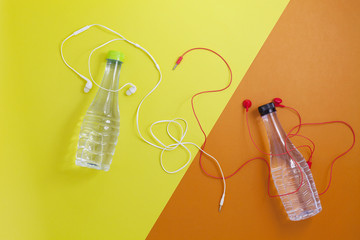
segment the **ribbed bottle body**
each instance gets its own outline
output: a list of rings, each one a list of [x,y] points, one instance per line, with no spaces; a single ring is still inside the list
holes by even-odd
[[[280,197],[286,211],[290,220],[295,221],[303,220],[313,216],[320,212],[322,209],[319,197],[311,171],[306,161],[300,152],[298,151],[289,138],[286,138],[286,134],[281,125],[275,112],[272,112],[263,116],[262,117],[267,133],[269,141],[271,155],[270,160],[271,172],[273,180],[279,195],[281,195],[297,191],[296,193],[295,193]],[[303,182],[299,190],[297,192],[301,182],[301,172],[303,177]],[[289,151],[289,155],[287,152],[286,147]]]
[[[99,88],[99,89],[92,103],[88,109],[81,126],[78,147],[76,157],[76,164],[85,167],[108,171],[114,155],[120,128],[120,117],[118,101],[118,92],[112,92]],[[118,90],[120,71],[122,62],[115,60],[108,59],[107,62],[103,79],[100,86],[107,89]]]

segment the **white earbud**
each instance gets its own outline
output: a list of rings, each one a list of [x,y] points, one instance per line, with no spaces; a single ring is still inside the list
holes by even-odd
[[[96,83],[93,79],[90,68],[91,64],[90,63],[91,57],[94,51],[112,42],[121,40],[126,41],[131,44],[149,54],[146,50],[139,45],[128,40],[118,33],[102,25],[96,24],[91,24],[93,25],[88,25],[72,33],[71,35],[64,39],[62,43],[60,48],[61,56],[63,60],[66,65],[67,66],[84,80],[86,81],[86,84],[84,88],[84,92],[87,93],[92,89],[93,85],[93,83],[100,88],[107,91],[112,92],[117,92],[121,90],[128,85],[129,85],[133,86],[126,91],[126,95],[131,95],[135,93],[136,91],[136,87],[131,83],[127,83],[123,85],[123,86],[116,90],[108,89],[105,88]],[[120,38],[113,39],[99,46],[92,50],[89,56],[88,61],[88,67],[90,78],[90,79],[81,74],[69,65],[66,61],[63,54],[63,46],[66,41],[70,38],[75,36],[87,30],[93,26],[97,26],[102,27],[119,36]],[[159,66],[157,64],[150,54],[149,55],[154,62],[155,66],[160,70]]]
[[[117,92],[121,90],[126,86],[131,85],[131,87],[126,91],[126,95],[131,95],[135,93],[137,89],[136,86],[131,83],[127,83],[118,89],[114,90],[104,88],[95,82],[91,74],[90,67],[91,66],[90,61],[92,53],[96,50],[112,42],[122,40],[138,48],[145,53],[151,59],[159,73],[159,79],[157,83],[142,99],[139,104],[137,108],[136,115],[136,125],[137,131],[141,139],[145,142],[152,146],[162,150],[160,157],[161,168],[168,173],[175,173],[180,171],[189,165],[192,158],[191,151],[184,145],[188,144],[192,145],[199,149],[202,152],[215,161],[220,171],[223,182],[223,194],[220,201],[220,210],[224,203],[225,194],[226,190],[226,182],[225,177],[219,162],[212,156],[206,152],[199,146],[194,143],[190,142],[182,142],[185,136],[187,131],[187,122],[183,119],[179,119],[184,121],[186,126],[184,133],[180,124],[176,120],[178,119],[170,120],[161,120],[156,122],[151,125],[150,130],[152,136],[159,144],[159,145],[152,142],[148,140],[142,135],[139,124],[139,120],[140,110],[143,103],[147,98],[150,95],[157,89],[162,80],[162,74],[159,66],[154,58],[146,49],[142,47],[138,44],[130,41],[117,32],[103,25],[99,24],[92,24],[84,27],[76,31],[66,38],[65,38],[61,44],[60,50],[61,56],[65,64],[73,71],[86,81],[84,92],[89,92],[93,85],[93,83],[101,89],[111,92]],[[70,38],[75,36],[87,30],[93,26],[97,26],[105,29],[120,37],[120,38],[113,39],[99,46],[92,50],[89,56],[88,63],[88,67],[90,78],[90,80],[82,75],[68,64],[65,59],[63,53],[63,46],[66,41]],[[174,150],[179,146],[183,147],[189,154],[189,158],[187,162],[181,167],[174,171],[168,171],[163,164],[163,160],[162,157],[164,152]],[[167,130],[168,135],[175,141],[175,143],[168,145],[163,144],[153,133],[151,129],[153,125],[159,124],[161,123],[168,123]],[[169,124],[174,123],[178,125],[183,133],[181,138],[179,139],[174,138],[169,131]]]
[[[91,90],[92,86],[92,82],[91,81],[87,81],[86,86],[85,84],[84,92],[87,93]]]
[[[130,87],[126,92],[126,95],[129,96],[135,93],[137,89],[136,86],[134,86]]]
[[[81,74],[78,74],[80,77],[86,81],[86,84],[84,88],[84,92],[87,93],[91,90],[93,85],[91,81],[92,80],[90,80]]]

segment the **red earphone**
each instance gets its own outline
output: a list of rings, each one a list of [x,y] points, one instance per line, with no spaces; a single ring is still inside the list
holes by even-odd
[[[247,110],[251,107],[252,103],[251,100],[247,99],[243,101],[243,107],[246,108],[247,113],[249,111]]]
[[[286,108],[291,110],[295,112],[298,116],[299,122],[296,126],[292,128],[288,134],[289,137],[296,137],[294,136],[302,137],[308,140],[313,144],[313,148],[307,145],[303,145],[309,147],[311,153],[307,162],[311,169],[311,161],[315,148],[315,144],[308,138],[302,135],[298,135],[300,128],[304,126],[317,125],[323,125],[335,123],[346,125],[351,131],[353,136],[353,142],[351,146],[344,152],[336,157],[331,163],[330,174],[330,178],[327,186],[324,191],[319,193],[320,196],[325,193],[329,188],[331,183],[333,167],[336,160],[348,153],[354,146],[355,142],[355,134],[353,128],[347,123],[343,121],[334,121],[314,123],[302,123],[301,116],[297,110],[293,108],[288,106],[282,105],[282,98],[274,98],[273,101],[276,107]],[[232,81],[232,71],[229,65],[223,57],[217,53],[212,50],[205,48],[194,48],[185,52],[178,60],[174,68],[180,63],[184,55],[191,51],[196,50],[204,50],[209,51],[215,54],[222,59],[228,68],[230,73],[230,79],[228,85],[221,89],[216,90],[200,92],[192,96],[191,103],[192,109],[195,117],[197,121],[198,125],[204,136],[204,142],[200,149],[204,150],[207,140],[207,135],[203,129],[194,107],[194,98],[201,94],[212,92],[220,92],[226,90],[231,85]],[[270,192],[270,184],[269,184],[271,172],[269,162],[265,158],[261,157],[256,157],[246,161],[236,170],[231,174],[225,177],[225,179],[229,178],[233,176],[243,167],[249,163],[255,160],[261,160],[265,162],[268,168],[269,173],[268,180],[268,195],[271,197],[278,197],[282,195],[271,195]],[[245,109],[246,109],[245,114],[248,131],[251,138],[251,132],[248,119],[248,109],[252,106],[252,102],[248,99],[245,99],[242,104]],[[199,157],[199,162],[201,170],[208,176],[215,178],[220,179],[223,177],[218,177],[211,174],[207,172],[204,168],[202,164],[202,152],[200,152]],[[266,153],[259,148],[257,146],[253,139],[251,139],[259,151],[266,155],[270,155],[272,154]],[[295,130],[295,134],[291,132]]]
[[[312,143],[313,149],[308,145],[302,145],[310,148],[311,153],[307,162],[310,169],[312,165],[312,158],[315,148],[315,144],[312,140],[307,137],[298,134],[301,127],[305,126],[316,125],[323,125],[327,124],[338,123],[343,124],[349,128],[352,133],[353,137],[353,143],[346,151],[339,155],[331,161],[330,176],[329,181],[327,186],[324,191],[319,193],[319,195],[323,195],[329,188],[331,184],[333,168],[335,161],[346,154],[354,147],[355,141],[355,134],[353,128],[347,123],[343,121],[333,121],[314,123],[302,123],[301,115],[297,110],[291,107],[280,104],[283,102],[281,98],[274,98],[273,101],[276,107],[288,108],[294,111],[298,116],[299,120],[299,124],[292,128],[288,134],[288,136],[293,137],[298,136],[306,139]],[[249,133],[251,139],[256,148],[262,153],[267,155],[271,155],[260,150],[255,142],[252,138],[248,120],[248,111],[252,104],[252,103],[249,99],[243,100],[243,106],[246,110],[245,114]],[[270,175],[270,167],[268,162],[263,158],[256,158],[247,161],[236,171],[228,177],[233,175],[245,165],[249,162],[256,159],[260,159],[265,161],[268,166],[269,172]],[[291,132],[296,129],[297,129],[295,133]],[[272,196],[269,194],[270,198],[275,196]],[[269,186],[268,188],[268,194],[269,192]]]
[[[248,110],[252,105],[252,104],[251,100],[247,99],[246,98],[243,102],[243,106],[246,110],[247,113],[248,111]],[[283,105],[281,105],[282,101],[282,99],[280,98],[274,98],[273,101],[276,107],[286,107]]]
[[[302,123],[300,114],[297,110],[293,108],[288,106],[282,105],[282,98],[274,98],[273,101],[275,107],[287,108],[293,111],[297,114],[299,120],[299,124],[292,128],[286,137],[296,137],[294,136],[302,137],[308,140],[313,144],[313,148],[307,145],[299,146],[301,147],[309,147],[311,153],[307,162],[311,169],[311,161],[315,148],[315,144],[308,138],[304,136],[298,134],[301,127],[305,126],[314,125],[322,125],[334,123],[338,123],[346,125],[351,131],[353,136],[353,142],[351,146],[344,152],[336,157],[331,163],[330,174],[330,178],[327,186],[323,192],[319,193],[320,196],[325,193],[329,188],[331,183],[333,167],[336,160],[348,153],[354,146],[355,142],[355,135],[354,131],[351,126],[347,123],[343,121],[334,121],[315,123]],[[204,130],[196,113],[194,105],[194,98],[199,95],[212,92],[220,92],[225,90],[231,86],[232,80],[232,71],[229,65],[226,61],[221,55],[214,51],[210,49],[204,48],[192,48],[181,55],[177,61],[174,70],[182,60],[185,55],[190,52],[194,50],[204,50],[209,51],[221,58],[226,65],[230,73],[230,78],[228,84],[224,88],[216,90],[206,91],[199,92],[192,96],[191,100],[191,104],[194,116],[195,117],[199,127],[204,136],[204,142],[200,149],[204,150],[207,142],[207,135]],[[200,152],[199,157],[199,163],[200,167],[204,174],[210,177],[218,179],[225,179],[229,178],[233,176],[238,172],[246,165],[251,162],[257,160],[261,160],[267,165],[268,171],[268,195],[271,197],[279,197],[283,195],[274,195],[270,194],[270,177],[271,171],[269,162],[265,158],[261,157],[257,157],[250,159],[246,161],[242,164],[232,173],[226,176],[218,177],[207,172],[204,168],[202,164],[202,152]],[[245,109],[246,109],[245,114],[248,131],[253,143],[258,150],[262,153],[271,157],[271,153],[267,153],[263,151],[257,146],[255,142],[252,138],[248,118],[248,109],[252,106],[252,102],[248,99],[245,99],[242,104]],[[289,193],[284,195],[294,194],[297,190],[295,192]],[[295,130],[295,134],[291,132]]]

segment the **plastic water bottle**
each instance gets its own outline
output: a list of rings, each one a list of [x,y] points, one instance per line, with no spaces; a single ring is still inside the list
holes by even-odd
[[[299,187],[301,183],[301,171],[303,176],[303,183],[300,189],[295,193],[280,197],[286,211],[290,220],[295,221],[303,220],[311,217],[319,213],[322,209],[319,197],[311,171],[306,161],[300,152],[296,148],[289,139],[286,138],[286,134],[281,125],[278,119],[275,106],[272,102],[259,107],[259,112],[262,117],[267,133],[269,141],[271,154],[270,161],[271,171],[272,177],[279,195],[295,192]],[[291,156],[287,153],[286,148],[288,149]],[[300,173],[299,165],[301,169]]]
[[[118,102],[118,92],[112,92],[99,88],[99,89],[95,97],[87,111],[81,127],[76,158],[76,165],[95,169],[109,171],[110,166],[119,134],[120,116]],[[117,90],[119,86],[119,79],[121,66],[125,56],[121,53],[116,51],[110,51],[107,57],[107,61],[104,76],[101,83],[101,87],[112,90]]]

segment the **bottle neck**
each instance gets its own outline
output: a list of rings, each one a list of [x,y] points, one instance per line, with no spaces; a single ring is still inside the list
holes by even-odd
[[[122,62],[115,60],[108,59],[106,65],[103,79],[100,86],[107,89],[113,90],[117,90],[119,87],[119,82],[120,72],[122,64]],[[107,90],[99,89],[105,91]]]
[[[272,112],[263,116],[262,117],[267,133],[270,143],[279,141],[281,145],[285,145],[286,135],[286,134],[281,125],[276,112]]]
[[[119,117],[118,96],[118,92],[113,92],[99,88],[97,93],[90,107],[92,113],[100,114],[104,114],[110,117]],[[112,90],[117,90],[119,87],[119,81],[120,73],[122,62],[115,60],[108,59],[106,65],[103,79],[100,86],[107,89]]]
[[[284,167],[293,169],[294,173],[298,174],[300,172],[296,166],[293,161],[301,162],[305,159],[300,152],[299,152],[295,146],[287,136],[286,132],[283,129],[277,116],[276,112],[272,112],[263,116],[262,117],[267,133],[269,141],[270,154],[271,154],[270,158],[270,162],[271,168],[277,171],[279,167],[283,168]]]

